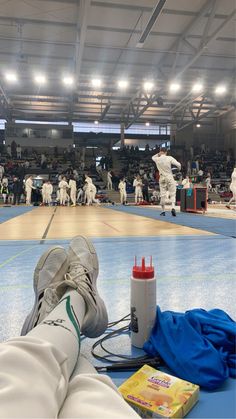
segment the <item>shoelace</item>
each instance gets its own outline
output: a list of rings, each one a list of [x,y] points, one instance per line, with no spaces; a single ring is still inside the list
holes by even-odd
[[[69,267],[69,271],[65,275],[65,279],[74,282],[81,290],[81,288],[89,291],[91,295],[95,295],[95,291],[92,285],[91,278],[90,280],[90,275],[92,272],[92,270],[89,270],[82,265],[77,262],[71,262]]]

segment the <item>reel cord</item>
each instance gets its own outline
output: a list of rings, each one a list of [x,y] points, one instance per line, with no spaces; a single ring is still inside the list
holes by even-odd
[[[159,356],[153,357],[146,355],[135,357],[114,353],[107,349],[103,343],[107,341],[122,334],[129,332],[130,328],[130,313],[117,321],[115,321],[108,324],[108,329],[112,328],[123,322],[129,322],[129,324],[121,327],[110,332],[107,332],[107,334],[93,344],[91,351],[93,357],[101,361],[106,361],[112,365],[99,366],[95,367],[98,372],[113,371],[125,371],[134,370],[139,368],[145,364],[147,364],[153,367],[157,367],[164,364],[163,360]],[[95,350],[99,348],[105,352],[105,355],[99,355]],[[121,360],[126,360],[122,362]]]

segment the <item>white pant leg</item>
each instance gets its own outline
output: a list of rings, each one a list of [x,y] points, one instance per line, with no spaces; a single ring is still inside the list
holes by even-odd
[[[159,181],[160,193],[160,202],[163,208],[164,208],[166,200],[167,188],[167,182],[165,178],[161,176]]]
[[[56,418],[66,396],[67,392],[69,376],[67,365],[67,356],[62,352],[48,342],[29,336],[12,339],[5,343],[0,344],[0,418],[8,419],[9,418]]]
[[[172,178],[168,178],[167,181],[167,187],[169,194],[170,199],[172,206],[173,209],[175,207],[176,199],[176,183],[174,179]]]
[[[74,376],[69,383],[67,396],[59,414],[60,419],[76,418],[87,419],[109,419],[140,418],[135,412],[125,401],[119,393],[116,387],[108,376],[98,374],[92,365],[82,356],[80,356]]]
[[[71,190],[70,197],[73,205],[76,205],[76,190]]]
[[[32,193],[31,187],[30,189],[26,189],[26,204],[31,204],[31,191]]]
[[[112,183],[111,179],[108,179],[107,184],[107,188],[108,190],[112,190]]]

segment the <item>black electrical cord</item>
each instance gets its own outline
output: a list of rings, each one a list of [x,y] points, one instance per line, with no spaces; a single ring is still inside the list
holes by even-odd
[[[145,363],[155,367],[159,366],[164,364],[162,359],[159,356],[153,357],[146,355],[135,357],[123,355],[112,352],[105,347],[104,343],[110,339],[114,338],[129,331],[130,329],[129,324],[119,328],[106,333],[103,337],[94,343],[91,350],[93,357],[101,361],[110,363],[112,365],[98,366],[96,367],[97,371],[118,371],[133,370],[138,368],[145,364]],[[113,328],[122,322],[130,322],[130,313],[125,316],[118,321],[114,321],[108,324],[108,330]],[[106,355],[100,355],[95,351],[99,346],[103,351]],[[125,362],[121,362],[122,359]]]

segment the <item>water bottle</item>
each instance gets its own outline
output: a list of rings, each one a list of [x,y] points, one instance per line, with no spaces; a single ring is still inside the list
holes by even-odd
[[[137,261],[135,257],[135,264],[133,268],[131,279],[131,341],[132,345],[138,348],[142,348],[145,342],[149,338],[153,326],[154,326],[156,315],[156,280],[154,272],[154,268],[152,265],[152,256],[150,259],[150,266],[145,266],[145,259],[143,256],[141,266],[137,266]]]

